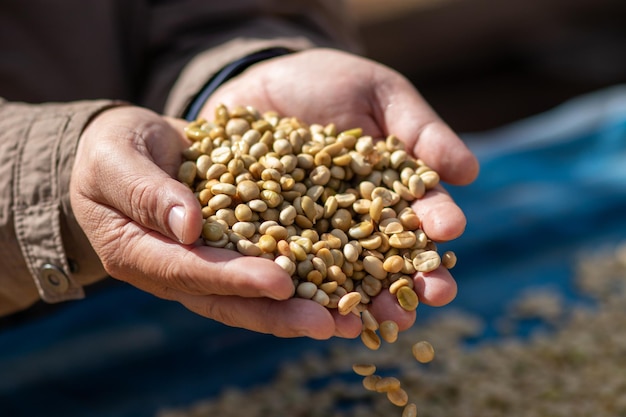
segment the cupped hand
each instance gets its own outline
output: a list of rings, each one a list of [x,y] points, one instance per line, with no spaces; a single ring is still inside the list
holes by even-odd
[[[443,181],[457,185],[469,184],[477,177],[479,168],[477,160],[453,131],[442,121],[411,84],[401,75],[387,67],[364,58],[329,49],[313,49],[267,60],[254,65],[218,89],[202,108],[201,115],[211,120],[216,106],[221,103],[228,106],[251,105],[261,111],[274,110],[283,115],[296,117],[308,123],[335,123],[340,130],[361,126],[366,134],[381,138],[392,133],[405,142],[407,148],[438,172]],[[438,187],[414,204],[414,208],[421,220],[423,229],[430,238],[440,242],[457,238],[465,230],[466,220],[464,214],[442,187]],[[457,288],[454,280],[446,269],[440,268],[430,273],[418,274],[414,278],[415,288],[421,302],[436,306],[447,304],[455,297]],[[395,319],[404,330],[413,323],[416,314],[404,312],[389,295],[376,297],[371,307],[378,319]]]
[[[233,251],[211,248],[198,243],[202,225],[201,207],[190,189],[175,179],[181,160],[181,151],[190,145],[182,135],[183,121],[164,118],[145,109],[127,106],[107,110],[90,122],[80,138],[70,186],[72,210],[109,275],[162,298],[178,301],[194,312],[229,325],[284,337],[306,336],[323,339],[336,335],[351,337],[358,335],[360,323],[356,316],[334,317],[328,310],[306,300],[291,298],[294,290],[291,278],[275,263],[265,259],[241,256]]]

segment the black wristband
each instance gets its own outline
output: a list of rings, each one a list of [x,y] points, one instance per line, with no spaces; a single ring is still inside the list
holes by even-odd
[[[192,121],[197,118],[202,107],[211,94],[221,85],[242,72],[250,66],[258,62],[271,58],[288,54],[293,52],[286,48],[278,47],[259,51],[239,59],[227,65],[210,79],[201,91],[196,96],[188,107],[185,113],[185,120]]]

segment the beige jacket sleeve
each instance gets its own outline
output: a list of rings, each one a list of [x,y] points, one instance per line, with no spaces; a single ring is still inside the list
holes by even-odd
[[[0,286],[0,316],[25,308],[40,299],[50,303],[83,297],[82,284],[89,283],[105,275],[86,238],[71,215],[69,207],[69,179],[79,135],[92,116],[115,104],[110,101],[94,101],[65,104],[32,105],[21,103],[10,103],[0,99],[0,254],[0,274],[2,282]]]

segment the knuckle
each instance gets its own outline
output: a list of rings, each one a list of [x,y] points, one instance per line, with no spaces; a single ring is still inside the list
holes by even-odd
[[[131,180],[128,187],[129,193],[130,209],[131,211],[130,216],[142,225],[151,226],[153,223],[152,216],[156,211],[157,207],[155,202],[159,200],[159,198],[155,198],[154,190],[151,190],[150,186],[146,184],[144,179],[138,178]]]

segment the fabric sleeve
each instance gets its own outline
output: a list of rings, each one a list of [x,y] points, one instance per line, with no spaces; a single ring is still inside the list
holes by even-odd
[[[117,104],[107,100],[76,102],[64,104],[56,103],[36,105],[0,100],[0,254],[0,315],[5,315],[25,308],[40,299],[50,303],[84,297],[82,286],[107,276],[99,260],[72,214],[69,199],[69,183],[79,136],[86,125],[94,115]]]
[[[183,116],[186,120],[191,121],[196,120],[205,102],[214,92],[218,88],[227,81],[236,76],[252,65],[261,61],[288,54],[292,51],[285,48],[271,48],[262,50],[239,59],[227,65],[211,78],[197,95],[193,99],[184,112]]]
[[[183,117],[187,108],[197,95],[217,73],[229,64],[261,51],[276,48],[283,48],[294,52],[315,47],[331,47],[358,52],[360,48],[344,0],[293,0],[288,2],[275,0],[231,0],[227,2],[204,2],[190,1],[166,2],[153,10],[153,26],[151,40],[153,47],[160,53],[154,59],[146,92],[145,100],[151,108],[162,108],[165,114],[177,117]],[[187,2],[195,5],[192,12],[184,12]]]

